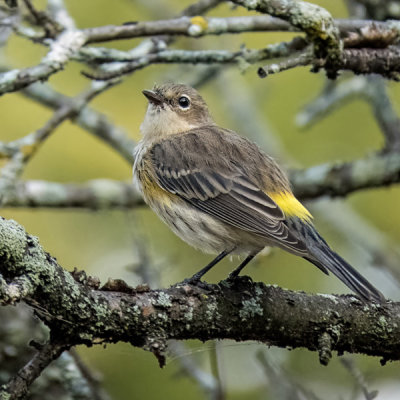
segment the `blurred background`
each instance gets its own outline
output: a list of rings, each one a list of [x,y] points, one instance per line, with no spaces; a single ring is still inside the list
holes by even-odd
[[[317,354],[304,350],[283,350],[253,343],[236,343],[228,341],[213,343],[192,341],[182,350],[172,352],[163,370],[152,354],[125,344],[77,349],[83,360],[102,375],[104,387],[113,399],[203,399],[208,397],[195,379],[182,371],[183,359],[188,357],[207,373],[218,377],[226,399],[244,399],[311,398],[342,399],[364,398],[351,371],[335,356],[327,367],[320,366]],[[237,67],[221,66],[213,79],[206,79],[199,87],[218,124],[251,138],[288,169],[303,168],[336,160],[347,161],[363,157],[382,148],[384,140],[368,103],[360,99],[352,99],[306,128],[299,126],[299,114],[307,104],[318,96],[326,83],[324,73],[311,74],[308,67],[296,68],[261,80],[257,75],[257,64],[242,71]],[[143,281],[138,271],[149,268],[155,285],[165,287],[190,276],[211,260],[211,256],[202,254],[181,241],[146,206],[126,211],[49,210],[45,209],[1,209],[1,215],[18,221],[30,233],[39,237],[42,245],[66,269],[78,268],[100,277],[103,283],[108,277],[124,279],[133,286]],[[399,300],[398,285],[393,277],[400,273],[396,249],[400,236],[400,188],[394,187],[359,191],[344,198],[315,200],[306,204],[314,215],[316,226],[331,245],[388,297]],[[91,179],[106,178],[131,182],[132,166],[108,146],[73,123],[65,122],[46,141],[26,169],[22,178],[66,182],[84,182]],[[155,65],[130,75],[120,84],[100,95],[91,104],[136,141],[140,139],[139,127],[144,115],[147,103],[141,91],[168,80],[197,84],[207,67],[188,65]],[[322,293],[347,293],[348,289],[333,277],[327,277],[309,263],[274,248],[256,259],[243,271],[254,280],[282,286],[294,290]],[[129,0],[106,1],[102,0],[64,0],[69,12],[79,28],[172,17],[178,14],[191,1]],[[41,127],[53,112],[17,92],[0,97],[1,141],[12,141]],[[177,39],[174,48],[238,50],[244,42],[248,48],[259,48],[294,37],[289,33],[248,33],[195,39]],[[400,394],[398,363],[390,363],[382,367],[376,357],[351,356],[351,360],[365,378],[369,388],[380,390],[379,399],[398,399]],[[36,65],[46,53],[46,49],[14,35],[0,52],[1,62],[15,68]],[[76,95],[91,83],[79,73],[85,67],[72,61],[64,71],[51,76],[49,82],[55,89],[69,96]],[[223,261],[205,277],[207,281],[216,282],[226,277],[239,260]],[[314,1],[329,10],[335,18],[347,18],[348,11],[344,1]],[[210,12],[210,16],[249,15],[247,11],[225,3]],[[394,109],[399,110],[400,86],[388,81],[387,86]],[[107,43],[100,46],[127,50],[139,44],[142,39]],[[371,252],[371,242],[391,257],[386,266],[379,263]],[[303,398],[289,392],[291,386],[304,388]],[[39,9],[46,6],[43,0],[34,3]],[[354,78],[343,73],[341,80]],[[396,265],[399,271],[387,272]]]

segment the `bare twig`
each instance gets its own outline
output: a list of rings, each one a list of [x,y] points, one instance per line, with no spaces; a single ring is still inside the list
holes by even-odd
[[[156,52],[151,53],[146,55],[150,63],[204,63],[208,64],[215,63],[231,63],[236,62],[239,58],[247,62],[252,63],[270,58],[284,57],[288,56],[297,51],[303,50],[308,44],[302,37],[296,37],[288,42],[281,42],[267,46],[261,49],[248,49],[244,47],[237,51],[219,50],[180,50],[182,49],[167,50],[162,48]],[[81,61],[98,63],[111,62],[128,62],[133,61],[137,63],[143,61],[143,56],[138,56],[130,51],[122,51],[98,47],[86,47],[80,51],[76,58]]]
[[[297,123],[302,127],[311,125],[323,116],[330,113],[338,107],[355,98],[360,98],[366,100],[371,106],[375,117],[385,138],[385,145],[383,151],[387,152],[392,151],[398,151],[400,147],[400,120],[396,113],[388,95],[385,81],[380,76],[369,76],[367,77],[355,77],[344,81],[340,83],[327,85],[322,92],[315,100],[306,106],[304,110],[297,115]]]
[[[268,391],[270,393],[271,397],[282,400],[320,400],[312,391],[307,389],[302,385],[294,380],[288,373],[274,363],[272,361],[265,351],[260,350],[257,354],[257,359],[260,363],[269,382]]]
[[[368,390],[366,381],[360,370],[356,366],[353,360],[349,357],[341,357],[340,360],[342,364],[349,372],[354,379],[357,385],[362,392],[364,396],[365,400],[374,400],[378,395],[378,390],[370,391]]]
[[[51,17],[61,26],[65,29],[70,30],[75,30],[76,26],[75,22],[68,12],[65,5],[63,0],[48,0],[48,11]]]
[[[36,24],[44,28],[46,37],[54,38],[61,30],[57,23],[51,19],[48,14],[42,11],[38,11],[33,4],[31,0],[23,0],[25,5],[32,16]]]
[[[257,72],[260,78],[264,78],[271,74],[279,73],[280,72],[300,66],[304,66],[308,65],[312,62],[313,58],[311,52],[304,52],[299,54],[295,54],[280,62],[268,65],[269,66],[260,67]]]
[[[385,144],[384,151],[400,151],[400,119],[397,115],[387,92],[386,83],[380,76],[371,76],[367,78],[367,88],[366,95],[372,107],[374,115],[378,123],[385,138]]]
[[[27,393],[30,386],[42,372],[52,361],[60,356],[62,352],[69,348],[68,344],[64,343],[55,343],[49,342],[42,346],[31,360],[23,367],[20,370],[7,384],[0,387],[0,398],[12,400],[16,400],[24,398]]]
[[[75,97],[71,103],[62,105],[54,114],[43,127],[32,133],[22,138],[7,144],[0,143],[0,156],[6,160],[1,170],[0,183],[0,205],[5,204],[8,198],[12,197],[15,182],[22,172],[24,167],[33,156],[44,141],[61,123],[67,119],[75,116],[89,101],[102,92],[116,83],[116,81],[109,81],[107,85],[102,85],[97,87],[93,86],[93,88]]]
[[[358,97],[365,93],[367,82],[365,78],[366,77],[359,76],[339,82],[337,81],[327,81],[322,91],[317,95],[315,99],[307,104],[296,117],[296,124],[303,128],[310,127],[325,116],[331,113],[338,108],[346,104],[346,102]]]
[[[390,46],[387,48],[380,49],[364,48],[360,49],[356,48],[352,49],[345,49],[343,52],[342,59],[336,63],[336,68],[339,70],[349,70],[357,74],[378,74],[388,79],[399,80],[400,66],[400,49],[396,46]],[[314,72],[321,68],[328,69],[330,68],[328,59],[313,60]]]
[[[368,15],[372,16],[378,20],[397,19],[400,17],[400,9],[398,6],[398,1],[394,0],[395,1],[379,0],[356,0],[356,2],[365,7]]]
[[[78,386],[83,386],[87,388],[86,397],[87,400],[111,400],[110,396],[104,391],[100,385],[101,380],[99,376],[96,376],[93,372],[82,360],[79,356],[75,349],[72,349],[68,352],[64,352],[61,357],[67,358],[70,364],[72,363],[74,367],[77,371],[75,379],[69,381],[70,386],[74,386],[68,392],[75,392],[80,389]],[[79,393],[78,398],[83,398],[82,393]],[[81,399],[85,400],[85,398]]]
[[[205,372],[191,356],[190,354],[187,354],[188,348],[182,343],[175,340],[168,341],[168,352],[169,356],[173,358],[178,360],[180,365],[182,369],[186,375],[194,380],[199,386],[208,396],[210,400],[219,400],[219,388],[217,380],[209,373]]]
[[[89,107],[84,107],[78,110],[74,122],[86,130],[104,141],[117,151],[122,157],[130,163],[133,163],[133,149],[135,144],[122,129],[116,126],[103,114]],[[57,109],[66,106],[74,106],[75,99],[64,95],[54,90],[51,86],[42,84],[34,84],[23,89],[22,93],[26,96],[50,108]]]
[[[34,82],[46,80],[51,75],[59,71],[64,67],[71,57],[85,42],[85,36],[79,31],[65,31],[52,44],[49,52],[43,60],[36,66],[23,69],[15,69],[4,73],[0,75],[0,95],[4,93],[19,90]]]
[[[87,43],[105,42],[113,40],[162,35],[179,35],[197,37],[208,35],[215,35],[250,32],[277,32],[281,31],[286,32],[290,31],[297,32],[307,29],[299,24],[292,24],[282,19],[264,15],[220,18],[212,17],[188,18],[187,16],[195,16],[199,13],[195,14],[186,14],[186,16],[164,20],[142,22],[138,22],[134,24],[120,25],[109,25],[93,28],[85,29],[81,31],[87,36]],[[400,23],[397,21],[390,21],[384,22],[368,20],[346,19],[334,19],[333,23],[343,35],[349,32],[356,32],[362,30],[379,29],[382,34],[385,32],[399,32]],[[324,29],[332,29],[329,27],[318,26],[318,15],[314,14],[315,19],[315,35],[324,37]],[[309,31],[312,37],[313,28],[310,24]],[[295,19],[295,13],[291,18]],[[306,20],[302,21],[306,24]]]
[[[85,76],[98,80],[106,80],[113,79],[120,76],[143,68],[153,64],[164,63],[164,64],[175,63],[184,64],[188,63],[193,64],[236,64],[240,66],[246,63],[251,64],[262,60],[286,56],[294,51],[303,49],[308,44],[301,38],[296,38],[290,42],[282,42],[275,45],[270,45],[263,49],[258,50],[248,49],[244,48],[238,51],[234,52],[223,50],[202,50],[198,51],[180,50],[163,50],[156,53],[148,54],[139,58],[132,62],[127,62],[116,71],[96,73],[84,72]],[[299,56],[293,61],[293,65],[282,66],[282,70],[295,67],[301,63],[305,65],[309,64],[312,58],[309,54]],[[101,59],[107,56],[108,51],[102,52],[95,51]],[[116,56],[119,62],[118,57],[130,57],[126,53],[117,55],[114,51],[112,56]]]

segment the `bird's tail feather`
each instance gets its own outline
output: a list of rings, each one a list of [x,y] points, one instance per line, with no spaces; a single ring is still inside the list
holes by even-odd
[[[306,244],[308,253],[304,258],[319,268],[323,272],[327,274],[331,272],[353,291],[359,295],[365,301],[374,300],[379,303],[385,301],[384,296],[356,270],[340,256],[332,250],[323,238],[319,234],[311,223],[305,222],[297,218],[293,218],[288,220],[291,229],[296,230],[301,238]]]
[[[340,256],[331,249],[315,230],[314,233],[318,235],[320,239],[319,242],[308,247],[310,256],[303,257],[322,270],[328,270],[336,276],[353,291],[359,295],[362,299],[367,301],[374,300],[379,303],[385,301],[384,296],[356,270]]]

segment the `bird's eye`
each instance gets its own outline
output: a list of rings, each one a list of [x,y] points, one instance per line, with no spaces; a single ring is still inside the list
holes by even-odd
[[[178,102],[179,106],[183,109],[185,109],[189,108],[190,104],[190,99],[186,96],[181,96],[178,100]]]

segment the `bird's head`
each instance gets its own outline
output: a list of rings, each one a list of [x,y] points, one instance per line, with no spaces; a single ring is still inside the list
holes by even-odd
[[[151,90],[143,90],[143,93],[147,98],[149,102],[145,118],[141,126],[141,130],[144,136],[162,137],[173,134],[186,132],[192,129],[212,124],[214,123],[208,110],[207,104],[195,89],[187,85],[171,83],[167,83],[160,86],[156,86]]]

